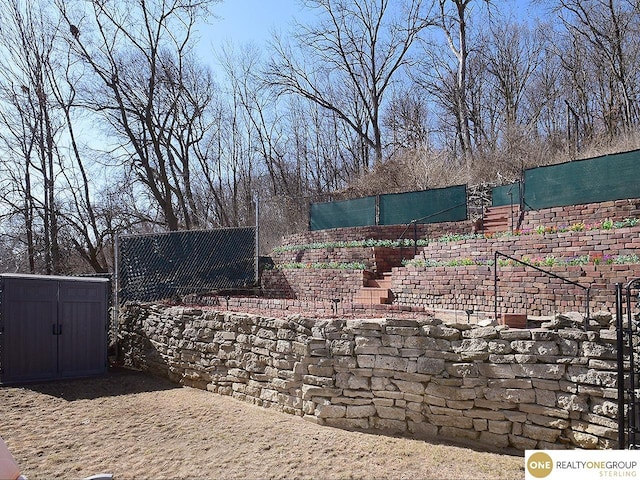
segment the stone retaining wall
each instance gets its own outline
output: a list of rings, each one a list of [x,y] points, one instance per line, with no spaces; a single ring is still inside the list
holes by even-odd
[[[615,331],[608,329],[611,316],[599,315],[593,331],[585,332],[577,328],[521,330],[490,326],[446,325],[435,319],[352,319],[314,320],[295,316],[272,318],[202,309],[131,304],[120,313],[120,349],[127,363],[178,382],[293,414],[327,426],[415,436],[434,436],[471,441],[493,448],[533,449],[568,448],[615,448],[617,435],[617,391]],[[554,323],[573,325],[570,315]],[[583,320],[574,318],[576,326]]]

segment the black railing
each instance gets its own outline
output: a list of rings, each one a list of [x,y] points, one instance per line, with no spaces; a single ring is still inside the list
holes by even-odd
[[[402,259],[404,259],[403,250],[405,244],[401,241],[405,239],[405,235],[411,226],[413,226],[413,254],[414,258],[417,255],[418,241],[417,224],[429,219],[437,216],[460,207],[462,206],[466,206],[468,202],[464,202],[447,208],[442,210],[425,216],[420,218],[411,220],[410,222],[406,224],[406,227],[401,234],[398,239],[400,241],[401,255]]]
[[[638,302],[637,306],[640,307],[640,278],[634,278],[624,286],[620,283],[616,283],[616,318],[617,340],[617,378],[618,400],[618,443],[619,449],[640,449],[640,366],[636,356],[638,352],[638,344],[640,340],[640,322],[637,316],[635,319],[632,311],[631,294],[632,289],[638,290],[637,296]],[[626,327],[623,306],[626,303]],[[626,295],[626,302],[622,297]]]
[[[498,267],[499,265],[498,258],[501,257],[524,266],[532,268],[551,277],[559,279],[564,282],[576,286],[585,290],[586,294],[586,313],[584,321],[584,327],[585,331],[588,330],[588,325],[590,314],[590,286],[586,286],[549,271],[543,269],[537,266],[513,257],[498,251],[496,251],[494,255],[494,312],[496,322],[498,317]]]

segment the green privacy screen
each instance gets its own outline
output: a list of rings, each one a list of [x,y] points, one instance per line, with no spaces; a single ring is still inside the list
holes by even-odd
[[[184,231],[150,235],[124,236],[119,239],[119,270],[120,304],[132,301],[148,302],[174,298],[190,294],[244,288],[254,284],[256,267],[256,229],[252,227],[198,231]]]
[[[520,205],[520,183],[515,183],[496,187],[492,189],[492,206],[496,207],[500,206],[511,205]]]
[[[447,188],[368,197],[357,199],[324,203],[311,204],[310,213],[310,230],[317,230],[346,227],[407,224],[415,220],[419,223],[432,223],[467,220],[466,184]]]
[[[640,172],[640,150],[628,152],[526,170],[525,175],[525,205],[527,209],[534,210],[551,207],[591,203],[628,198],[640,198],[640,184],[638,180]]]
[[[310,230],[319,230],[343,227],[368,226],[376,224],[376,196],[356,199],[332,202],[311,204],[310,213]]]
[[[465,220],[467,216],[466,185],[398,194],[380,195],[380,225],[389,225],[406,224],[415,220],[419,223],[433,223]]]

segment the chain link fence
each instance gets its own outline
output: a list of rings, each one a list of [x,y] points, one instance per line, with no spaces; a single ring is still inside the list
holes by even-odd
[[[255,227],[245,227],[198,231],[186,231],[147,235],[123,236],[118,239],[118,304],[135,301],[146,302],[165,300],[178,300],[186,295],[249,288],[257,283],[257,244]]]

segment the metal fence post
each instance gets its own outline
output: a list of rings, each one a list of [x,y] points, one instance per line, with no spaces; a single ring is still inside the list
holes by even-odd
[[[119,355],[118,342],[119,316],[119,265],[120,261],[119,256],[119,234],[116,234],[114,241],[114,270],[113,301],[113,326],[114,346],[116,359],[117,361]]]
[[[260,213],[259,204],[259,194],[256,194],[254,198],[255,204],[255,270],[254,274],[255,274],[254,282],[255,286],[258,286],[259,280],[259,260],[260,256],[259,251],[259,211]]]
[[[622,283],[616,283],[616,319],[617,341],[617,381],[618,403],[618,449],[625,449],[625,417],[624,413],[625,409],[624,367],[624,332],[622,306]]]

